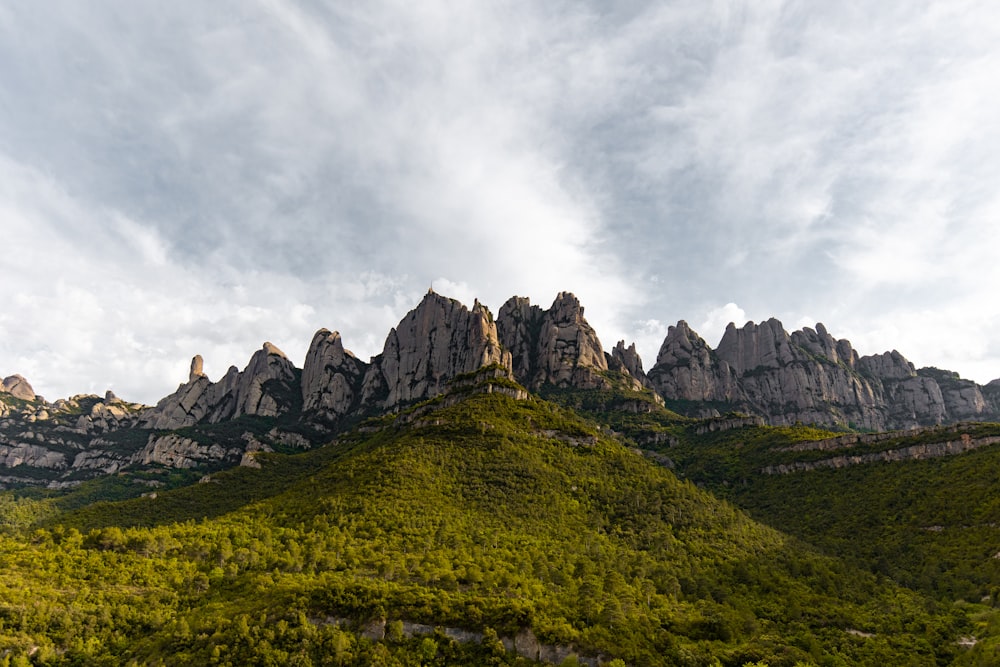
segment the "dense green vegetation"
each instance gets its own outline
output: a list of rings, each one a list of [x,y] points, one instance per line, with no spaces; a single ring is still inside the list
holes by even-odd
[[[903,558],[914,537],[904,531],[872,553],[845,547],[854,529],[875,536],[878,525],[840,525],[830,499],[845,493],[832,476],[766,477],[757,474],[762,461],[779,460],[787,443],[830,435],[810,430],[756,428],[698,434],[696,423],[661,408],[640,392],[550,393],[553,402],[463,391],[461,400],[439,400],[366,423],[336,441],[304,453],[258,455],[261,467],[215,472],[198,483],[176,477],[153,497],[133,497],[135,480],[110,478],[63,497],[0,495],[0,664],[73,665],[108,664],[440,665],[535,664],[504,649],[503,641],[530,631],[541,644],[631,665],[876,665],[989,664],[991,640],[1000,630],[989,605],[996,568],[983,574],[955,569],[947,580],[970,589],[937,590],[947,579],[909,580],[910,562]],[[996,481],[983,473],[970,484],[983,484],[982,507],[965,519],[946,507],[932,521],[973,527],[995,518],[986,496]],[[638,443],[663,448],[685,480],[631,449]],[[899,482],[932,489],[935,474],[955,475],[942,467]],[[921,506],[899,505],[894,511],[924,529]],[[773,524],[765,525],[697,485],[707,486]],[[974,632],[983,641],[970,650],[957,643]],[[973,459],[984,451],[931,464]],[[843,503],[875,502],[860,494]],[[437,630],[410,632],[414,622]],[[885,559],[885,567],[871,566],[875,555]],[[922,554],[952,558],[927,547]],[[458,641],[460,630],[477,641]]]

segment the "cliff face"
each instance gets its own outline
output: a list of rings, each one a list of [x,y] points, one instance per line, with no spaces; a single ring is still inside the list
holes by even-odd
[[[213,383],[201,372],[202,364],[200,356],[193,358],[188,382],[179,386],[176,392],[160,400],[155,407],[146,411],[140,419],[139,427],[168,430],[181,428],[203,422],[216,423],[246,415],[275,417],[295,409],[301,391],[295,367],[279,349],[270,343],[266,343],[251,358],[246,368],[241,373],[234,365],[219,382]]]
[[[611,387],[611,382],[603,373],[609,371],[609,360],[614,369],[634,379],[637,388],[642,386],[643,373],[640,360],[633,346],[627,350],[622,342],[617,352],[611,355],[606,354],[595,332],[584,317],[584,309],[574,295],[568,292],[561,292],[547,311],[532,305],[525,297],[512,297],[501,308],[498,314],[497,323],[500,340],[504,347],[512,352],[512,364],[514,375],[518,381],[531,389],[536,390],[545,385],[586,389]]]
[[[948,372],[916,371],[911,363],[896,351],[861,358],[846,339],[835,340],[821,324],[788,334],[778,320],[772,319],[759,324],[748,323],[740,329],[731,323],[714,351],[682,321],[669,329],[655,366],[649,371],[649,379],[666,400],[707,402],[761,415],[770,423],[778,425],[799,422],[877,430],[933,425],[957,420],[994,418],[998,413],[997,404],[987,399],[983,389]],[[695,414],[699,406],[689,406]]]
[[[356,358],[354,354],[344,348],[339,333],[321,329],[314,336],[306,357],[302,373],[301,387],[304,411],[309,412],[313,411],[329,420],[334,420],[343,416],[356,409],[360,400],[360,385],[368,366]]]
[[[717,402],[734,405],[742,400],[742,393],[737,381],[738,375],[728,362],[718,358],[710,346],[682,320],[670,327],[657,356],[657,361],[648,374],[649,382],[664,398],[696,403]],[[697,416],[712,416],[714,409],[706,404],[694,410]]]
[[[391,409],[399,405],[429,398],[442,393],[451,378],[495,364],[510,371],[512,362],[510,353],[501,346],[496,325],[488,309],[477,301],[471,310],[454,300],[438,295],[431,290],[414,310],[410,311],[396,327],[390,331],[381,354],[373,360],[363,379],[361,387],[362,403],[367,408]]]
[[[314,335],[301,371],[275,346],[265,342],[241,372],[234,366],[215,383],[204,374],[201,356],[193,357],[188,380],[153,408],[124,402],[109,392],[103,397],[86,394],[48,404],[19,374],[0,381],[0,487],[44,483],[56,488],[73,485],[90,476],[165,467],[208,468],[240,464],[253,465],[255,452],[311,446],[363,416],[382,414],[441,394],[454,386],[504,392],[521,399],[526,395],[511,379],[535,391],[546,387],[655,389],[654,400],[668,399],[674,409],[697,417],[718,417],[721,411],[738,410],[778,425],[800,422],[881,431],[971,420],[1000,420],[1000,379],[983,387],[937,368],[916,368],[896,351],[861,357],[847,340],[833,338],[821,324],[788,334],[778,320],[729,327],[715,351],[683,321],[669,328],[652,369],[645,373],[636,348],[621,341],[607,354],[574,294],[559,293],[548,310],[531,304],[527,298],[513,297],[503,304],[495,321],[487,308],[476,301],[471,309],[432,291],[389,332],[382,352],[366,364],[345,348],[339,333],[322,328]],[[244,429],[227,424],[243,416],[274,419],[273,428],[262,433],[260,420],[246,420]],[[621,403],[622,410],[649,410],[650,400]]]

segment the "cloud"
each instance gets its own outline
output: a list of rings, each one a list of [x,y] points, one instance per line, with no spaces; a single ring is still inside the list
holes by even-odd
[[[1000,211],[1000,124],[995,113],[1000,24],[988,3],[882,3],[862,10],[836,3],[585,3],[546,5],[513,0],[488,5],[433,2],[340,5],[266,0],[147,7],[124,1],[101,7],[21,5],[0,9],[0,72],[12,104],[0,104],[0,221],[11,256],[7,284],[11,305],[0,317],[0,371],[23,373],[46,394],[113,388],[123,396],[154,400],[185,378],[189,356],[202,353],[210,376],[243,364],[264,339],[273,341],[299,364],[315,328],[336,328],[360,357],[379,353],[386,333],[431,285],[468,304],[476,297],[495,311],[515,293],[546,307],[561,289],[576,292],[605,345],[634,340],[650,366],[668,322],[705,316],[699,330],[710,338],[747,313],[797,322],[816,314],[835,333],[949,363],[979,379],[999,356],[990,342],[1000,312],[991,290],[1000,278],[991,245]],[[947,341],[962,341],[966,354],[950,352]]]
[[[697,330],[712,347],[716,347],[730,322],[741,328],[748,321],[745,311],[736,304],[731,302],[719,307],[713,308],[706,314],[705,319]],[[714,345],[711,341],[715,341]]]

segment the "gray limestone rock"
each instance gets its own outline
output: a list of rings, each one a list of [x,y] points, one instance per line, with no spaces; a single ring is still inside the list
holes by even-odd
[[[997,414],[989,400],[989,385],[982,387],[971,381],[962,379],[954,372],[930,367],[918,369],[917,375],[924,378],[933,379],[939,387],[943,398],[944,410],[948,420],[980,420]]]
[[[344,348],[339,333],[321,329],[314,335],[305,360],[302,373],[301,388],[304,411],[318,411],[328,418],[337,419],[354,409],[360,398],[361,383],[368,365],[359,360],[349,351]]]
[[[67,468],[69,463],[65,454],[52,450],[42,445],[19,442],[0,444],[0,467],[13,468],[20,466],[61,470]]]
[[[512,356],[512,370],[515,378],[527,386],[535,374],[538,341],[544,315],[544,311],[538,306],[531,305],[528,298],[514,296],[503,304],[498,312],[496,324],[500,341]]]
[[[858,368],[862,373],[881,380],[900,380],[917,376],[913,364],[907,361],[897,350],[877,355],[864,356],[859,359]]]
[[[608,366],[614,370],[621,370],[629,374],[635,379],[644,387],[651,387],[643,368],[641,358],[636,350],[635,342],[627,348],[625,346],[625,341],[621,339],[612,350]]]
[[[518,381],[532,389],[548,384],[581,388],[609,387],[609,381],[599,373],[608,370],[607,357],[596,334],[584,317],[584,310],[575,296],[568,292],[562,292],[556,298],[549,310],[542,310],[536,306],[531,306],[528,299],[519,296],[509,299],[499,311],[497,327],[502,345],[511,351],[514,374]]]
[[[758,324],[748,323],[741,329],[730,323],[717,350],[713,350],[683,322],[669,329],[655,366],[648,373],[651,383],[666,399],[700,402],[720,402],[742,411],[762,415],[772,424],[812,423],[878,430],[937,424],[944,421],[976,417],[996,412],[987,395],[973,383],[929,373],[919,377],[912,364],[896,351],[861,358],[847,340],[833,338],[822,324],[788,334],[776,318]]]
[[[292,408],[292,395],[298,396],[300,391],[294,367],[282,351],[269,342],[265,342],[262,348],[253,355],[247,367],[239,376],[235,393],[235,404],[233,413],[229,415],[222,413],[213,416],[213,422],[245,415],[256,415],[268,417],[274,417],[284,413]]]
[[[0,384],[0,391],[9,393],[16,398],[23,400],[30,401],[35,400],[36,396],[31,386],[26,379],[19,375],[15,374],[3,379],[2,384]]]
[[[509,370],[511,366],[511,355],[500,344],[495,323],[488,309],[477,301],[471,310],[458,302],[430,291],[416,308],[409,312],[389,334],[382,353],[375,358],[363,381],[362,400],[386,408],[425,399],[442,393],[451,378],[493,364],[499,365]]]
[[[845,339],[838,340],[829,334],[822,323],[817,323],[815,330],[807,327],[792,333],[790,339],[792,343],[813,355],[823,357],[835,363],[844,365],[853,369],[858,362],[858,356],[849,341]]]
[[[779,368],[795,360],[796,356],[792,349],[791,339],[779,320],[772,318],[759,324],[749,322],[740,330],[730,322],[715,353],[720,360],[725,362],[739,375],[760,368]]]
[[[731,403],[739,401],[740,393],[735,372],[727,362],[718,360],[709,345],[681,319],[676,325],[668,327],[668,332],[658,353],[656,363],[647,375],[655,388],[665,399],[702,402],[707,401]]]
[[[174,434],[159,436],[151,434],[145,447],[131,457],[131,463],[145,465],[156,464],[176,468],[188,469],[196,467],[200,463],[215,462],[227,459],[238,459],[242,457],[243,450],[229,450],[217,444],[200,444],[193,440]]]
[[[299,382],[294,366],[278,348],[270,343],[266,343],[253,356],[242,373],[233,365],[219,382],[213,383],[202,373],[193,372],[201,369],[200,357],[194,357],[188,382],[179,386],[177,391],[158,402],[156,406],[143,412],[139,420],[139,427],[168,430],[181,428],[203,422],[216,423],[245,415],[278,416],[294,408],[300,396]]]

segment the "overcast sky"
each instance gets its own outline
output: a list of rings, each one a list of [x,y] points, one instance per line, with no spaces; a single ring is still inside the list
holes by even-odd
[[[945,367],[984,384],[1000,375],[1000,8],[986,0],[843,2],[722,1],[652,2],[362,2],[56,0],[0,3],[0,294],[0,377],[19,372],[47,399],[110,389],[126,399],[152,403],[186,380],[191,356],[201,354],[212,380],[271,340],[301,367],[310,338],[320,326],[341,331],[346,346],[364,359],[381,351],[385,335],[430,287],[470,305],[476,296],[496,313],[508,296],[522,295],[547,308],[560,290],[574,291],[608,350],[619,339],[636,340],[648,370],[669,325],[683,318],[714,347],[728,324],[778,317],[789,331],[819,322],[867,355],[897,349],[917,365]]]

